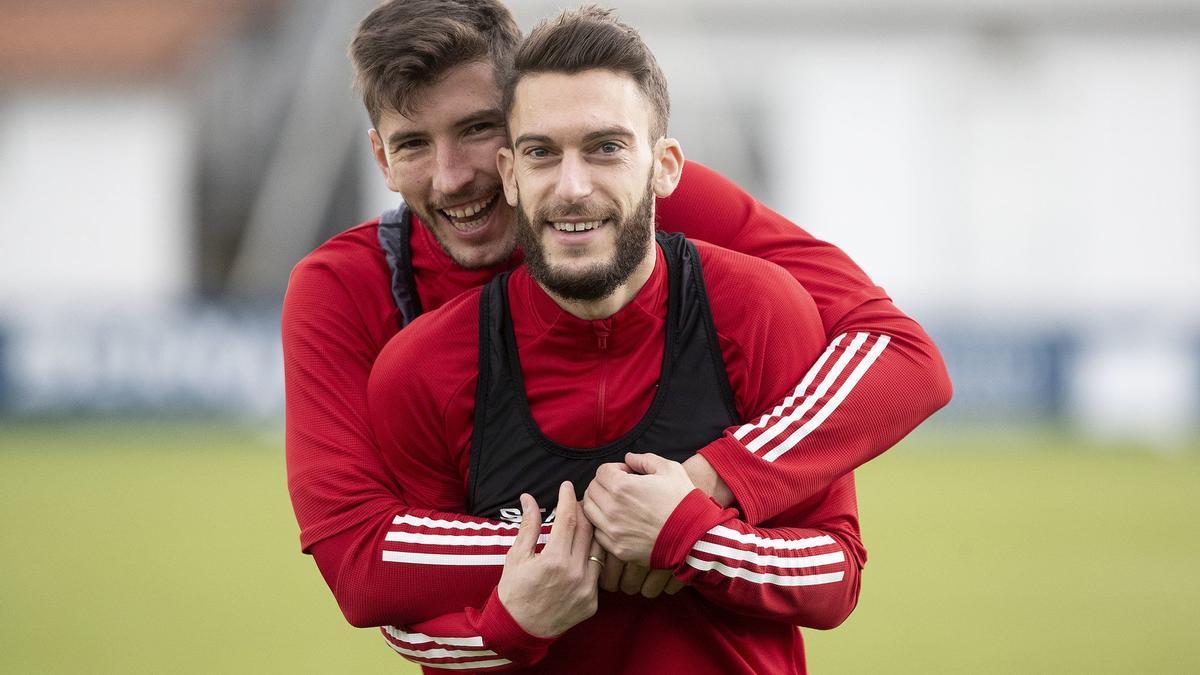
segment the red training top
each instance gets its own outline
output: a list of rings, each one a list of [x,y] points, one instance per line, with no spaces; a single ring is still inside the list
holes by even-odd
[[[865,558],[859,534],[852,476],[845,475],[820,494],[754,528],[696,490],[678,506],[661,531],[651,562],[690,582],[690,590],[652,600],[602,593],[597,615],[555,640],[530,636],[517,625],[493,592],[433,620],[383,632],[396,650],[425,666],[493,670],[535,667],[532,672],[657,673],[669,672],[778,673],[803,672],[803,646],[793,624],[830,628],[842,622],[857,602],[859,570]],[[586,322],[564,311],[520,268],[509,281],[511,315],[531,414],[547,438],[570,447],[597,447],[625,435],[644,416],[657,391],[665,337],[667,281],[662,251],[658,250],[656,270],[632,302],[608,319]],[[478,371],[479,297],[478,289],[415,321],[384,348],[369,378],[371,419],[382,455],[410,503],[448,512],[467,512],[467,483]],[[744,420],[784,396],[824,349],[824,331],[812,299],[786,272],[759,259],[697,243],[714,324],[739,416]],[[458,565],[480,566],[489,558],[497,582],[512,532],[435,534],[451,528],[443,521],[420,537],[443,552],[419,557],[392,557],[392,562],[416,570],[432,595],[455,594]]]

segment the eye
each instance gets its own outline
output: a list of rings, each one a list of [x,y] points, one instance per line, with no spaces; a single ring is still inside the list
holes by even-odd
[[[535,159],[543,159],[549,157],[550,155],[549,151],[545,148],[541,147],[534,147],[527,150],[525,154],[529,157]]]
[[[425,141],[421,139],[409,139],[398,144],[393,147],[393,152],[408,152],[420,149],[425,146]]]
[[[602,154],[613,154],[618,152],[621,150],[621,146],[614,142],[606,142],[597,147]]]
[[[497,125],[491,122],[481,122],[472,125],[466,129],[466,135],[476,135],[495,129]]]

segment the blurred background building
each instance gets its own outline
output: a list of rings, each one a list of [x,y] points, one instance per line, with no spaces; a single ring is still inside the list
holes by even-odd
[[[719,169],[809,231],[844,248],[935,336],[951,367],[957,397],[941,418],[982,423],[1063,423],[1098,437],[1170,444],[1195,432],[1200,406],[1200,3],[1180,0],[742,0],[661,0],[611,3],[642,32],[667,72],[674,100],[672,128],[689,157]],[[267,0],[36,2],[0,1],[0,414],[16,417],[87,413],[227,414],[274,421],[283,410],[277,310],[291,265],[328,236],[396,205],[368,155],[367,120],[351,88],[345,45],[372,1]],[[529,0],[510,3],[524,29],[563,4]]]

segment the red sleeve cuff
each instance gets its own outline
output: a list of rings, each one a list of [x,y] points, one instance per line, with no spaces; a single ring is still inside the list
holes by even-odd
[[[531,665],[544,658],[550,645],[555,641],[555,637],[544,638],[533,635],[525,631],[510,614],[498,597],[498,589],[493,589],[479,616],[479,630],[485,644],[496,653],[518,665],[525,666]]]
[[[656,569],[675,569],[684,563],[685,559],[695,544],[709,529],[735,515],[734,509],[723,509],[714,501],[698,489],[694,489],[678,504],[667,520],[659,534],[651,553],[650,566]]]
[[[753,463],[760,460],[749,452],[743,445],[726,433],[720,438],[701,449],[699,452],[728,487],[745,520],[752,525],[760,524],[764,519],[764,505],[761,501],[762,484],[756,485],[754,480]]]

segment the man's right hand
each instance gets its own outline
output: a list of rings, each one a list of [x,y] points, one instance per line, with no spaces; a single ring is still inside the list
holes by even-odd
[[[559,499],[555,512],[555,520],[542,553],[536,553],[535,549],[541,529],[541,516],[533,496],[521,494],[522,520],[513,545],[508,552],[498,587],[498,598],[513,618],[526,632],[539,637],[557,636],[593,615],[597,608],[597,586],[602,564],[589,559],[589,555],[604,560],[603,551],[593,537],[593,529],[575,498],[574,490],[568,481],[560,486]]]

